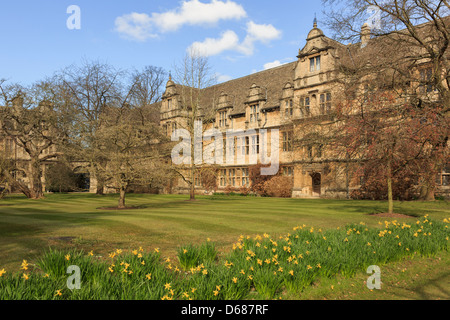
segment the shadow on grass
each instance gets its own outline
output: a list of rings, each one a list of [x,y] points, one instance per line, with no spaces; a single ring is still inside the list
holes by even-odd
[[[442,299],[446,300],[450,299],[450,293],[448,284],[450,279],[450,271],[439,276],[429,280],[422,284],[414,287],[402,287],[401,289],[408,291],[413,291],[418,296],[417,299],[424,300],[429,300]],[[411,296],[403,296],[407,299],[411,299]]]
[[[450,299],[450,293],[448,289],[448,284],[450,276],[450,272],[448,272],[443,275],[429,281],[425,284],[420,286],[415,287],[413,290],[418,293],[423,300],[427,300],[431,299],[437,295],[442,295],[442,298],[446,299]],[[433,293],[427,293],[431,291]]]

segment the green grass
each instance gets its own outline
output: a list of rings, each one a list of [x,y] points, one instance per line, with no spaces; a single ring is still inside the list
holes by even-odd
[[[368,253],[361,254],[362,242],[347,251],[339,239],[344,230],[336,231],[337,227],[344,228],[350,224],[381,229],[385,220],[410,224],[427,214],[429,219],[438,222],[450,216],[450,207],[446,201],[426,202],[395,202],[395,212],[411,216],[402,218],[381,218],[371,214],[385,212],[386,202],[365,201],[283,199],[231,196],[199,196],[197,201],[190,203],[184,195],[129,195],[128,204],[140,208],[131,210],[104,210],[98,208],[115,206],[116,195],[99,196],[87,194],[47,195],[45,200],[32,201],[20,196],[9,197],[0,201],[0,271],[3,267],[10,272],[19,271],[23,259],[28,260],[31,267],[56,273],[51,267],[65,262],[63,257],[69,253],[83,265],[88,265],[87,258],[79,255],[80,250],[93,251],[96,259],[107,262],[109,253],[119,248],[126,250],[142,247],[144,252],[152,252],[158,247],[162,261],[166,261],[165,268],[155,267],[154,272],[164,281],[174,280],[167,273],[167,265],[174,264],[186,269],[202,261],[209,272],[210,281],[205,282],[200,272],[192,276],[189,283],[198,287],[199,299],[201,292],[214,292],[216,283],[225,283],[219,298],[240,299],[249,295],[250,285],[256,289],[256,297],[265,299],[279,296],[285,298],[315,298],[318,291],[323,297],[336,298],[347,298],[337,295],[339,285],[329,282],[343,276],[342,283],[348,283],[348,277],[357,277],[368,262]],[[245,251],[241,254],[232,248],[238,238],[245,236],[254,237],[268,232],[273,239],[293,232],[293,227],[303,225],[314,228],[314,236],[326,234],[330,241],[337,241],[340,254],[327,260],[323,247],[317,247],[317,238],[305,238],[316,246],[308,260],[311,265],[321,264],[328,267],[321,269],[318,277],[308,278],[302,269],[294,269],[299,281],[291,281],[290,277],[275,279],[268,273],[269,269],[256,270],[252,282],[240,282],[240,288],[232,286],[232,276],[216,265],[218,260],[228,259],[244,268],[249,267],[244,260]],[[405,259],[419,259],[414,255],[399,254],[395,242],[386,247],[377,249],[380,264]],[[426,248],[424,253],[431,257],[436,255],[439,250],[435,243],[423,241],[419,245],[411,240],[403,240],[403,248],[407,243],[414,251]],[[365,237],[353,238],[353,233],[348,236],[351,243],[356,240],[375,243],[378,237],[376,230]],[[103,281],[106,265],[98,265],[89,272]],[[448,290],[448,273],[441,274],[437,270],[425,273],[429,277],[444,277],[447,281],[443,291]],[[32,295],[41,292],[47,298],[54,297],[54,292],[43,286]],[[247,243],[261,258],[265,255],[251,242]],[[308,293],[311,282],[315,286],[324,285],[323,289]],[[13,287],[23,285],[19,272],[15,284],[7,284]],[[160,297],[165,291],[160,288],[160,292],[148,291],[154,297]],[[87,296],[96,290],[95,285],[82,294]],[[101,297],[110,295],[120,299],[112,292],[102,292]],[[189,290],[181,281],[177,290]],[[61,278],[57,278],[54,287],[62,286]],[[182,257],[185,248],[193,257]],[[296,252],[304,251],[297,242]],[[129,284],[128,291],[133,292],[136,288]],[[123,282],[114,282],[117,287],[123,287]],[[300,236],[309,237],[304,229]],[[30,280],[39,282],[34,275]],[[359,292],[360,297],[368,293]],[[137,267],[141,266],[133,260]]]
[[[158,247],[164,255],[175,257],[178,247],[191,243],[202,243],[208,238],[217,245],[217,251],[222,252],[229,250],[233,242],[241,235],[253,235],[265,233],[282,234],[290,231],[294,225],[303,224],[325,229],[334,228],[352,223],[364,222],[369,226],[377,226],[378,222],[386,219],[369,215],[386,211],[386,202],[362,201],[283,199],[230,196],[199,197],[197,202],[189,202],[186,195],[129,195],[127,204],[142,207],[134,210],[102,210],[97,208],[116,206],[117,195],[98,196],[90,194],[49,194],[44,200],[32,201],[22,196],[8,197],[0,201],[0,265],[11,269],[20,265],[22,259],[32,260],[39,257],[49,247],[93,250],[99,255],[104,255],[117,248],[127,249],[141,246],[148,251]],[[430,218],[441,220],[450,215],[450,205],[444,201],[430,202],[396,202],[395,209],[397,213],[419,216],[429,214]]]

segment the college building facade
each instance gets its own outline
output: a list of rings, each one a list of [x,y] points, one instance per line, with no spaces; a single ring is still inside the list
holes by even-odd
[[[361,43],[354,45],[344,45],[326,36],[314,20],[313,28],[308,34],[305,46],[299,50],[296,61],[203,89],[201,95],[199,107],[204,113],[198,118],[203,127],[203,132],[212,130],[224,137],[219,149],[212,147],[216,152],[223,147],[219,161],[211,162],[216,170],[217,192],[222,192],[227,189],[237,191],[242,187],[250,187],[249,168],[260,161],[261,153],[271,149],[271,133],[278,132],[278,148],[279,174],[291,177],[293,182],[292,197],[308,198],[313,197],[347,198],[351,191],[360,187],[360,177],[352,174],[357,169],[357,163],[345,161],[331,150],[319,142],[304,143],[307,135],[314,135],[314,131],[304,132],[309,123],[315,123],[319,128],[321,122],[326,123],[331,116],[337,97],[342,89],[339,79],[338,65],[341,57],[349,54],[349,46],[353,51],[356,47],[363,49],[371,41],[370,28],[365,24],[361,31]],[[165,134],[170,137],[186,123],[186,114],[190,112],[186,106],[182,95],[187,93],[182,86],[169,79],[161,103],[160,123]],[[446,166],[437,178],[438,193],[448,194],[450,186],[450,166]],[[169,192],[174,193],[189,193],[189,183],[179,178]],[[194,182],[197,193],[206,192],[200,178],[197,175]],[[216,145],[219,135],[204,141],[204,149],[212,140]],[[203,163],[206,168],[207,164],[203,156]],[[176,135],[173,140],[178,141]]]
[[[201,154],[198,168],[214,168],[217,192],[251,187],[250,168],[260,162],[276,168],[276,174],[290,177],[292,181],[292,197],[307,198],[325,197],[332,198],[347,198],[352,191],[360,188],[361,180],[355,173],[358,167],[358,162],[345,159],[318,139],[314,139],[332,118],[332,114],[343,88],[340,81],[339,66],[340,60],[349,55],[350,49],[357,53],[359,49],[363,49],[372,41],[369,28],[365,24],[361,31],[361,43],[346,46],[326,36],[315,22],[307,37],[305,46],[298,51],[297,60],[283,65],[199,90],[195,90],[201,111],[197,119],[201,129]],[[186,106],[186,87],[175,83],[170,77],[160,101],[160,126],[165,136],[170,137],[179,129],[185,127],[190,111]],[[196,175],[187,180],[176,176],[161,193],[190,193],[189,179],[194,185],[197,193],[209,192],[200,177],[201,170],[197,170]],[[27,166],[28,156],[15,142],[13,138],[3,136],[0,140],[0,149],[8,158]],[[446,164],[436,178],[437,194],[450,196],[450,163]],[[91,192],[97,192],[97,181],[86,169],[86,164],[82,162],[72,164],[73,169],[81,175],[86,183],[82,188]],[[14,173],[16,180],[29,184],[29,177],[17,169]],[[45,173],[47,167],[57,162],[57,157],[43,164],[43,188],[45,188]],[[44,150],[43,156],[56,151],[53,144],[48,150]],[[0,181],[0,187],[4,188],[5,183]],[[179,141],[178,136],[172,141]]]

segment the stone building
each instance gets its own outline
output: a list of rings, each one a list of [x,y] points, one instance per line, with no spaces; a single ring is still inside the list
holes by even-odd
[[[203,140],[202,149],[206,150],[213,141],[213,153],[203,152],[201,161],[204,167],[208,167],[208,156],[213,155],[212,164],[217,171],[217,186],[219,192],[229,188],[250,187],[249,168],[262,160],[264,155],[277,163],[276,172],[293,178],[292,197],[347,197],[351,190],[359,188],[360,182],[359,178],[351,174],[355,169],[355,164],[344,160],[324,146],[316,136],[315,128],[322,130],[320,124],[327,122],[331,116],[337,98],[342,91],[338,69],[340,60],[348,55],[350,51],[356,52],[360,49],[367,47],[370,42],[370,30],[365,24],[361,31],[361,42],[357,44],[345,45],[326,36],[315,22],[307,37],[305,46],[299,50],[296,61],[196,91],[200,99],[201,112],[198,119],[202,125],[202,132],[214,130],[214,136]],[[160,103],[160,125],[168,137],[176,130],[182,128],[190,111],[185,108],[183,98],[186,88],[175,83],[170,77]],[[15,161],[27,162],[28,157],[14,142],[11,138],[0,136],[0,152]],[[436,178],[439,193],[450,194],[450,165],[449,163]],[[189,193],[189,186],[182,178],[174,180],[166,191],[173,193]],[[197,192],[205,192],[200,178],[196,175],[194,182]],[[96,177],[90,177],[90,182],[86,189],[96,193]],[[25,183],[30,179],[18,170],[16,178]],[[275,137],[278,151],[274,159],[273,149]],[[73,168],[83,168],[83,163],[74,163]],[[43,154],[56,151],[48,149]],[[49,161],[43,169],[44,174]]]
[[[262,146],[261,132],[267,131],[267,149],[270,149],[270,134],[275,128],[279,133],[279,173],[293,178],[292,197],[345,197],[355,188],[359,188],[359,178],[350,174],[353,169],[351,164],[339,160],[332,150],[327,150],[317,141],[299,144],[295,141],[300,137],[305,138],[307,133],[303,132],[304,124],[325,122],[333,109],[335,98],[343,89],[338,80],[339,74],[337,70],[339,60],[351,50],[365,48],[370,41],[370,29],[366,24],[362,27],[360,44],[344,45],[326,36],[314,20],[313,28],[308,34],[305,46],[299,50],[296,61],[203,89],[200,105],[205,110],[199,118],[203,124],[203,130],[214,129],[222,134],[223,158],[231,154],[233,161],[223,161],[215,163],[219,173],[217,177],[218,193],[228,187],[238,189],[249,184],[249,167],[255,163],[255,157],[250,159],[253,153],[260,157]],[[183,87],[169,79],[161,103],[160,123],[168,137],[176,130],[185,119],[187,111],[183,107]],[[438,178],[438,185],[448,190],[450,169],[445,167],[443,173]],[[171,192],[186,193],[189,189],[188,184],[180,178]],[[244,132],[243,136],[233,137],[232,144],[226,137],[228,132]],[[196,190],[203,191],[200,179],[195,179]]]

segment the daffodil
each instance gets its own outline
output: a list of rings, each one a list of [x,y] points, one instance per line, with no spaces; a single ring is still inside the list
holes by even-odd
[[[62,295],[61,290],[56,290],[56,292],[55,296],[61,296]]]
[[[237,282],[238,279],[235,277],[234,276],[232,280],[234,283],[238,283]]]
[[[171,284],[170,283],[166,283],[164,286],[165,289],[167,290],[171,288]]]
[[[152,275],[150,274],[152,273],[150,273],[146,275],[146,278],[149,280],[151,280]]]
[[[4,273],[5,275],[6,272],[4,268],[1,270],[0,271],[0,277],[2,277]]]
[[[22,268],[20,269],[27,270],[28,269],[28,265],[27,260],[23,260],[22,265],[21,263]]]

